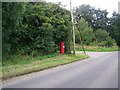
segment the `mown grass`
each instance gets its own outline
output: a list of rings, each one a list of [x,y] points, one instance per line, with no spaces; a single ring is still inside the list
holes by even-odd
[[[86,46],[85,44],[84,49],[85,47],[85,51],[89,51],[98,52],[105,52],[118,51],[118,47],[117,46],[107,47],[93,46]],[[77,44],[76,46],[76,50],[79,51],[83,51],[82,47],[80,46],[82,45]]]
[[[2,67],[3,73],[2,79],[4,80],[5,79],[10,78],[12,77],[21,75],[29,73],[38,71],[43,70],[49,68],[50,68],[61,65],[73,62],[79,60],[84,59],[89,57],[88,55],[82,54],[78,54],[74,55],[68,54],[63,55],[59,54],[54,54],[50,55],[41,57],[43,56],[34,57],[28,56],[21,57],[19,58],[18,56],[14,57],[14,60],[12,61],[8,61],[4,62],[4,66]]]

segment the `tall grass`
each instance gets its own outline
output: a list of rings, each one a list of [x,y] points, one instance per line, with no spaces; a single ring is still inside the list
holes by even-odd
[[[118,51],[118,46],[107,47],[95,46],[89,46],[85,45],[85,47],[84,45],[85,51],[89,51],[100,52],[105,52]],[[83,51],[82,46],[78,44],[76,46],[76,50],[79,51]]]
[[[87,58],[90,56],[83,54],[75,54],[77,55],[67,54],[63,55],[56,53],[58,54],[54,54],[43,56],[32,57],[30,56],[21,56],[21,57],[17,55],[15,56],[14,54],[13,58],[10,59],[12,60],[3,61],[3,65],[4,64],[2,68],[3,72],[3,77],[1,78],[5,79],[10,78],[12,77],[21,75],[29,73],[38,71],[53,67],[69,63],[83,59]]]
[[[14,65],[20,65],[29,64],[35,61],[39,61],[47,58],[52,58],[58,55],[58,53],[54,54],[44,55],[38,55],[34,57],[30,55],[11,55],[11,57],[7,60],[2,60],[2,64],[3,66]]]

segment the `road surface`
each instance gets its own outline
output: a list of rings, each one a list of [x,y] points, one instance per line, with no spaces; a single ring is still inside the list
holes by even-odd
[[[13,78],[8,80],[3,81],[3,88],[118,88],[118,52],[88,52],[86,53],[92,57],[90,58],[76,62],[69,64],[61,66],[60,66],[50,69],[38,72]]]

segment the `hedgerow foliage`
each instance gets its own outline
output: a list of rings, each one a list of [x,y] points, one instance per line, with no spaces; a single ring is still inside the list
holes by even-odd
[[[66,46],[65,50],[66,52],[70,52],[70,48],[71,30],[71,26],[70,13],[68,10],[64,9],[58,5],[57,4],[42,2],[21,3],[9,2],[11,3],[6,2],[8,3],[3,3],[2,9],[3,7],[3,14],[2,12],[3,18],[3,41],[3,51],[4,51],[3,55],[9,54],[13,54],[17,52],[23,54],[30,54],[35,55],[39,53],[42,54],[47,54],[55,52],[59,49],[59,43],[62,41],[64,41]],[[23,7],[24,5],[24,9]]]

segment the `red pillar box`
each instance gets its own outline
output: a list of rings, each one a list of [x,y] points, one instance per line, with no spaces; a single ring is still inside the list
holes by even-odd
[[[60,53],[63,54],[64,54],[64,48],[65,50],[64,42],[60,42]]]

